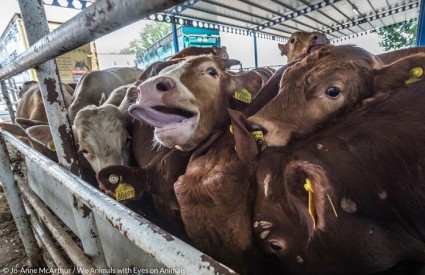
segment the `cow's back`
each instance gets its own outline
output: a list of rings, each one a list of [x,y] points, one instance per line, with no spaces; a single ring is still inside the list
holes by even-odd
[[[73,98],[72,103],[69,108],[69,113],[71,121],[73,121],[77,112],[85,106],[93,104],[97,106],[101,105],[109,96],[112,92],[112,91],[118,87],[135,82],[139,78],[143,71],[137,68],[123,67],[113,68],[103,70],[89,72],[82,77],[78,83]]]

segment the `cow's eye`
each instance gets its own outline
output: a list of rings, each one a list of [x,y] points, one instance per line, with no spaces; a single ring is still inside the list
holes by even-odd
[[[273,241],[275,242],[270,242],[269,244],[272,249],[276,251],[278,251],[282,249],[282,248],[279,242],[277,242]]]
[[[207,73],[212,76],[216,76],[217,75],[217,71],[213,68],[210,68],[206,70]]]
[[[291,38],[290,41],[290,43],[293,43],[291,44],[295,43],[295,38]]]
[[[326,92],[326,96],[327,94],[328,96],[333,98],[337,97],[340,93],[340,92],[339,88],[335,87],[331,86],[333,87],[329,87]]]

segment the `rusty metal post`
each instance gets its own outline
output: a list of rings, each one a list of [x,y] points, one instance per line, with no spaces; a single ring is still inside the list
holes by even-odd
[[[3,81],[0,82],[1,88],[1,89],[3,96],[4,99],[10,116],[11,121],[14,123],[15,123],[15,115],[12,103],[11,102],[8,91],[6,85],[7,84]],[[2,67],[0,63],[0,65],[0,70]]]
[[[36,240],[29,221],[17,187],[15,183],[13,172],[10,165],[10,161],[6,144],[4,139],[0,135],[0,182],[2,183],[11,212],[28,257],[32,266],[36,266],[39,256],[39,251]]]
[[[80,175],[78,164],[78,155],[67,111],[67,107],[64,101],[63,92],[60,83],[60,79],[56,62],[53,59],[40,65],[36,70],[39,81],[44,104],[48,118],[56,150],[60,164],[66,168],[71,170],[75,175]],[[103,268],[107,267],[102,248],[101,242],[98,237],[97,230],[93,215],[90,209],[86,208],[85,211],[78,211],[78,208],[74,207],[73,212],[82,241],[85,253],[93,258],[94,262],[97,267]],[[29,43],[33,44],[40,39],[49,33],[47,20],[42,1],[23,0],[19,0],[22,15]],[[70,199],[75,200],[71,195]]]
[[[67,107],[64,101],[64,97],[60,80],[58,68],[55,60],[49,60],[36,68],[37,75],[45,109],[47,114],[56,150],[60,164],[75,174],[80,175],[78,164],[78,155],[69,120],[67,113]],[[20,8],[28,39],[30,45],[32,45],[40,39],[49,34],[49,28],[42,1],[19,0]]]

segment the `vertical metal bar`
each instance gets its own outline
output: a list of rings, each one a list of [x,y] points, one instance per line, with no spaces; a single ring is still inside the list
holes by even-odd
[[[171,16],[172,28],[172,32],[173,40],[174,50],[175,54],[179,52],[178,38],[177,31],[176,21],[174,16]]]
[[[10,165],[10,161],[5,141],[1,135],[0,138],[0,180],[2,183],[10,209],[23,244],[31,265],[35,266],[39,257],[39,251],[36,240],[29,221],[14,179],[13,172]]]
[[[64,98],[59,76],[57,65],[55,60],[50,60],[40,65],[36,70],[44,105],[48,118],[56,150],[60,164],[75,174],[80,175],[78,165],[78,155],[75,142],[73,136],[67,111],[67,107],[64,102]],[[19,3],[26,32],[30,46],[40,39],[49,33],[49,29],[47,20],[42,1],[19,0]]]
[[[39,81],[44,104],[48,118],[56,150],[60,164],[72,172],[77,175],[81,175],[78,165],[78,155],[67,111],[67,107],[64,100],[58,69],[55,60],[50,60],[40,65],[36,70]],[[103,250],[97,231],[93,215],[90,210],[86,206],[84,211],[79,211],[74,207],[73,212],[81,238],[85,252],[95,260],[95,264],[99,267],[106,267],[106,261],[104,257]],[[48,24],[42,1],[23,0],[19,0],[21,10],[26,31],[30,46],[49,33]]]
[[[425,18],[424,14],[425,10],[425,1],[423,0],[421,0],[420,3],[419,15],[418,20],[417,33],[416,44],[417,46],[421,46],[425,45]]]
[[[12,96],[13,101],[16,102],[17,100],[17,92],[16,92],[17,90],[16,83],[15,83],[13,78],[9,78],[8,81],[10,93]]]
[[[257,39],[256,32],[253,32],[254,42],[254,58],[255,66],[257,69],[258,65],[258,59],[257,44]]]
[[[6,104],[10,117],[11,120],[14,124],[15,122],[15,115],[14,111],[13,106],[10,99],[6,84],[4,81],[0,81],[1,88],[2,94]],[[2,67],[0,63],[0,65],[0,70]]]

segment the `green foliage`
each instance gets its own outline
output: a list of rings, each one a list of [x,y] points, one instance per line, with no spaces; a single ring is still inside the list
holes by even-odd
[[[145,25],[140,33],[138,38],[131,41],[128,47],[121,50],[120,53],[125,54],[135,54],[137,55],[143,52],[147,48],[171,32],[171,24],[153,21],[153,22]]]
[[[415,46],[416,42],[416,38],[417,22],[405,22],[404,24],[400,25],[383,28],[378,31],[378,35],[382,38],[379,44],[386,51]]]

